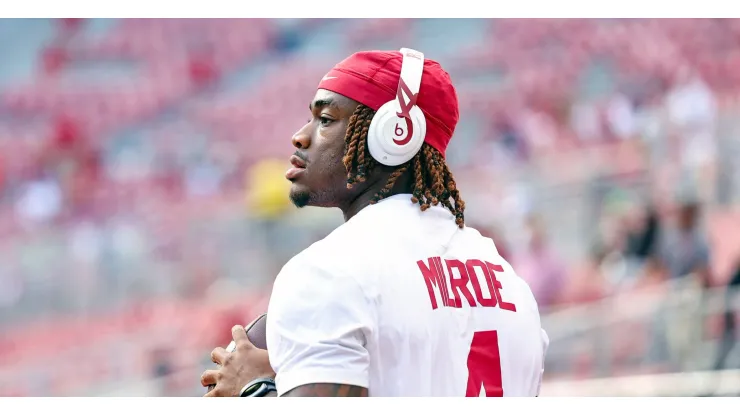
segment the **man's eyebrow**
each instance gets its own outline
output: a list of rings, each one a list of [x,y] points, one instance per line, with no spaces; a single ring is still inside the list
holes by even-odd
[[[314,103],[309,103],[309,110],[312,111],[317,108],[328,107],[326,106],[335,107],[337,106],[336,102],[332,99],[318,99],[313,102]]]

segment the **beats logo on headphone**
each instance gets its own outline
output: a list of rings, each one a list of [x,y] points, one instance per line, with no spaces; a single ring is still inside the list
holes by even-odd
[[[402,110],[395,115],[399,118],[403,118],[406,123],[406,131],[404,136],[404,131],[397,122],[394,133],[396,137],[405,136],[404,138],[400,140],[396,138],[393,139],[394,143],[400,146],[408,144],[411,140],[413,133],[413,124],[411,121],[411,117],[409,113],[416,104],[418,94],[413,94],[401,77],[397,93],[397,100]],[[404,93],[411,98],[407,101],[404,100]]]
[[[368,149],[373,158],[382,164],[389,166],[398,166],[412,159],[420,149],[424,141],[426,130],[426,122],[423,112],[416,104],[418,97],[423,71],[424,57],[423,53],[403,47],[400,51],[402,55],[402,65],[398,87],[395,99],[384,104],[377,111],[370,124],[368,135]]]

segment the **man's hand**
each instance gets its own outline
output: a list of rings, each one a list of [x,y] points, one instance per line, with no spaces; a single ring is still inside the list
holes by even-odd
[[[223,348],[219,347],[213,350],[211,354],[212,361],[219,365],[218,369],[206,370],[201,377],[201,384],[205,387],[216,385],[213,389],[206,393],[204,397],[237,397],[244,386],[253,380],[263,377],[275,378],[275,373],[270,365],[267,351],[256,347],[249,341],[243,326],[237,325],[232,328],[232,336],[235,343],[234,352],[230,353]]]

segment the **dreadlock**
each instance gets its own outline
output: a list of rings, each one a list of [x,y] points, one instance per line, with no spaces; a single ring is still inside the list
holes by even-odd
[[[432,205],[440,204],[449,210],[455,217],[455,221],[459,228],[464,228],[464,215],[465,203],[461,198],[452,174],[439,151],[424,143],[420,151],[415,155],[413,159],[399,166],[390,176],[384,187],[372,198],[371,205],[389,196],[397,180],[410,169],[413,175],[412,202],[420,206],[421,211],[425,211]],[[343,161],[347,171],[347,189],[351,188],[356,182],[364,182],[377,163],[368,153],[366,144],[370,124],[375,112],[367,106],[359,105],[349,120],[346,136],[345,154]]]

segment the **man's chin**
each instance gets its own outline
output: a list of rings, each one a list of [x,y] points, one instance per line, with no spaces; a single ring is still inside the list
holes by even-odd
[[[310,195],[309,191],[305,189],[301,189],[294,183],[290,190],[289,197],[290,199],[295,206],[299,208],[302,208],[309,205],[310,199]]]

